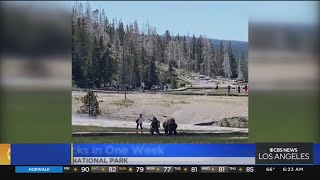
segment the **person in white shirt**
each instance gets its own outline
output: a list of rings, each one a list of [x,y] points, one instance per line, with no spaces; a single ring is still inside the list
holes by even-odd
[[[136,133],[138,133],[138,129],[140,125],[141,133],[143,133],[143,131],[142,124],[145,119],[144,118],[141,113],[136,121],[137,124],[136,129]]]

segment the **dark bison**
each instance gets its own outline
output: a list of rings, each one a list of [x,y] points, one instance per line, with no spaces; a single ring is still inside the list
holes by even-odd
[[[167,134],[171,135],[173,132],[173,134],[177,134],[177,131],[176,130],[178,126],[175,122],[175,119],[174,118],[170,118],[163,122],[163,126],[166,136]]]

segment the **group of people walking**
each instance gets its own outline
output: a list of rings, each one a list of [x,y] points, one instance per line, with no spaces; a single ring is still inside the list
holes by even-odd
[[[236,88],[237,91],[240,95],[241,91],[241,87],[239,84]],[[248,90],[248,85],[245,85],[243,88],[245,92],[246,94]],[[227,88],[228,90],[228,94],[230,94],[231,88],[231,87],[229,84]],[[217,87],[216,88],[217,90]]]
[[[152,86],[148,88],[146,84],[144,83],[146,82],[141,82],[141,84],[139,88],[140,90],[140,92],[145,92],[145,91],[147,88],[153,90],[151,89],[155,89],[163,91],[168,91],[169,86],[167,85],[169,84],[162,85],[164,86],[158,85],[152,85]]]
[[[177,134],[177,132],[176,130],[178,126],[176,123],[174,118],[170,118],[168,119],[162,123],[164,130],[165,135]],[[160,130],[160,124],[161,124],[159,120],[154,116],[153,117],[151,120],[149,118],[148,120],[152,122],[151,123],[149,129],[150,134],[152,135],[154,134],[161,135]],[[142,135],[143,133],[143,124],[146,120],[141,113],[138,118],[136,120],[136,125],[137,123],[136,129],[136,133],[138,133],[139,129],[140,128]]]

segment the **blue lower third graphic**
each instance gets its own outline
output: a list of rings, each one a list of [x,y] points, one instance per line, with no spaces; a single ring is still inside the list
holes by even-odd
[[[314,144],[314,164],[316,165],[320,165],[320,144]]]
[[[76,157],[255,157],[255,144],[73,144],[73,156]]]
[[[15,169],[15,173],[63,173],[63,166],[16,166]]]
[[[40,166],[44,165],[59,166],[67,164],[70,164],[71,156],[71,149],[70,151],[71,145],[69,144],[11,144],[11,165],[28,166]]]

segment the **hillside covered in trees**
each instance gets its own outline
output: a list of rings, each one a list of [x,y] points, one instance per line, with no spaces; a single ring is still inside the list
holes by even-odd
[[[89,2],[85,4],[79,3],[74,4],[72,15],[72,74],[73,84],[79,87],[94,87],[98,88],[109,83],[128,84],[136,88],[140,86],[141,82],[145,82],[147,87],[154,85],[163,85],[168,83],[175,87],[177,74],[176,69],[182,69],[192,72],[211,77],[222,76],[227,78],[248,80],[248,70],[247,51],[242,51],[239,54],[239,49],[233,49],[231,42],[225,41],[220,43],[218,46],[213,44],[213,40],[209,39],[205,36],[196,37],[195,35],[188,36],[172,35],[169,30],[163,33],[158,33],[155,27],[151,27],[148,23],[143,27],[139,27],[137,21],[125,25],[121,20],[112,19],[108,19],[104,10],[91,10]],[[158,67],[168,67],[165,69]]]

